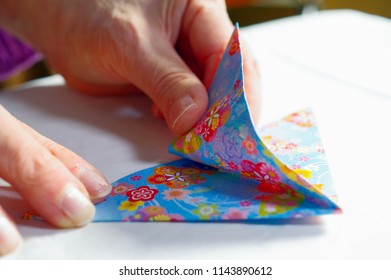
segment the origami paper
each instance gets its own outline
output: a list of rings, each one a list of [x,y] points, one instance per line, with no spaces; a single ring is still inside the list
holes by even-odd
[[[182,157],[182,159],[139,171],[129,175],[113,183],[113,190],[106,200],[96,206],[95,221],[198,221],[251,220],[285,218],[294,218],[340,212],[332,185],[331,176],[312,113],[308,110],[299,111],[263,128],[257,133],[252,121],[244,91],[242,60],[238,28],[236,27],[221,61],[209,91],[209,105],[206,113],[192,130],[176,139],[169,148],[170,152]],[[25,218],[34,219],[33,213],[25,213]]]
[[[140,171],[125,177],[114,183],[112,192],[105,202],[98,205],[95,221],[166,221],[239,220],[298,217],[339,212],[340,208],[335,203],[336,196],[332,187],[332,182],[327,163],[312,113],[306,110],[295,113],[262,129],[259,137],[252,122],[244,92],[242,60],[239,37],[239,31],[236,27],[221,61],[209,91],[209,106],[207,112],[194,128],[184,135],[177,138],[169,148],[170,152],[187,159],[182,159]]]

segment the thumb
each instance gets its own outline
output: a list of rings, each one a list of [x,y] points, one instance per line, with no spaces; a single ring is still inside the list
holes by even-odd
[[[205,87],[195,74],[191,71],[170,43],[168,41],[158,44],[147,44],[153,48],[146,52],[141,57],[136,64],[140,64],[137,70],[137,77],[133,82],[136,86],[142,90],[151,98],[163,115],[169,127],[174,133],[183,134],[193,127],[202,116],[206,110],[208,103],[208,96]]]

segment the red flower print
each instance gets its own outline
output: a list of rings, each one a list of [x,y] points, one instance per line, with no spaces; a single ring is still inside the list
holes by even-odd
[[[178,214],[168,214],[168,218],[169,217],[171,222],[184,221],[184,217]]]
[[[287,193],[291,194],[295,193],[295,191],[287,185],[283,183],[279,183],[263,181],[257,187],[259,191],[266,193],[282,194]]]
[[[202,135],[206,142],[212,142],[215,137],[218,128],[224,125],[227,121],[229,117],[231,109],[230,105],[228,103],[228,99],[224,99],[224,100],[216,102],[208,112],[204,118],[204,119],[199,122],[193,131],[198,135]]]
[[[239,170],[239,169],[238,165],[231,161],[229,163],[229,167],[231,170],[235,170],[235,171]]]
[[[154,171],[154,175],[152,175],[147,178],[147,182],[151,184],[163,184],[170,188],[175,189],[180,189],[188,187],[191,184],[197,184],[205,182],[207,180],[199,174],[202,172],[208,172],[196,168],[190,167],[183,167],[181,168],[179,167],[163,166],[155,169]]]
[[[235,90],[240,86],[241,82],[241,80],[236,80],[235,84],[234,85],[234,90]]]
[[[306,156],[303,156],[298,159],[302,162],[305,162],[311,159]]]
[[[281,178],[278,172],[273,167],[269,165],[264,162],[261,162],[256,164],[252,162],[247,160],[243,160],[241,164],[241,165],[243,169],[242,175],[255,179],[259,181],[263,181],[277,183],[281,182]]]
[[[159,174],[152,176],[148,177],[147,182],[153,184],[164,184],[167,180],[165,176],[161,174]]]
[[[149,201],[153,199],[158,192],[158,190],[156,189],[151,189],[150,187],[146,186],[142,186],[138,188],[127,192],[126,195],[126,196],[130,197],[127,199],[131,202],[142,201]]]

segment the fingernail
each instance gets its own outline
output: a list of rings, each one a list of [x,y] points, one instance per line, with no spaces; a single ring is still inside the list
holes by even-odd
[[[102,198],[108,195],[111,191],[112,187],[109,183],[103,176],[88,168],[84,166],[80,165],[77,172],[77,176],[86,188],[89,194],[92,199]]]
[[[170,116],[173,121],[172,123],[172,127],[176,127],[177,123],[187,111],[193,107],[197,106],[197,105],[192,97],[188,95],[184,95],[186,96],[181,97],[181,99],[176,102],[175,105],[178,104],[176,110],[172,110],[171,113],[172,115]]]
[[[66,186],[62,197],[60,201],[60,206],[65,215],[72,221],[74,226],[81,226],[86,224],[91,221],[94,216],[95,212],[95,208],[89,198],[84,195],[72,182]]]
[[[10,253],[20,247],[22,243],[22,239],[19,233],[16,228],[6,217],[2,216],[0,216],[0,256],[3,256]]]

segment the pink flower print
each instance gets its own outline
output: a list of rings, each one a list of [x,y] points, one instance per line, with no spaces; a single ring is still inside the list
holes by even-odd
[[[273,167],[265,163],[260,165],[259,165],[257,170],[255,170],[255,174],[257,174],[257,171],[259,171],[259,175],[266,181],[270,181],[275,182],[277,183],[281,181],[281,177]]]
[[[162,193],[165,195],[164,198],[166,200],[174,200],[172,199],[182,200],[186,198],[186,197],[190,192],[191,191],[180,189],[173,189],[169,190],[166,190]]]
[[[195,127],[194,130],[194,132],[195,134],[200,135],[202,134],[204,129],[204,125],[203,122],[198,123]]]
[[[114,185],[110,194],[110,196],[123,195],[124,195],[135,186],[131,185],[127,185],[126,183],[119,183],[119,184],[115,186]]]
[[[243,160],[241,164],[243,171],[240,173],[244,176],[258,180],[260,183],[257,188],[262,192],[272,193],[276,193],[283,192],[285,188],[285,184],[281,184],[281,177],[279,173],[270,165],[269,165],[264,162],[262,162],[255,164],[247,160]]]
[[[300,165],[296,164],[293,164],[292,167],[292,169],[300,169],[301,168]]]
[[[249,135],[248,134],[246,138],[242,143],[242,147],[246,149],[246,153],[249,155],[253,155],[257,154],[256,143],[256,141],[252,139],[251,139]]]
[[[142,208],[139,212],[141,215],[141,213],[145,215],[150,218],[150,217],[154,217],[160,215],[165,215],[166,213],[166,209],[160,206],[150,206]]]
[[[277,212],[277,209],[276,204],[272,203],[265,203],[265,211],[269,213],[273,213]]]
[[[293,143],[288,143],[287,145],[286,143],[285,149],[288,150],[294,150],[297,146],[297,144]]]
[[[126,195],[126,196],[130,197],[127,199],[131,202],[140,201],[149,201],[153,199],[158,192],[158,190],[156,189],[151,189],[150,187],[146,186],[142,186],[138,188],[127,192]]]
[[[239,171],[239,166],[238,165],[231,161],[227,164],[229,165],[229,169],[237,171],[238,169]]]
[[[303,156],[298,159],[302,162],[305,162],[311,159],[306,156]]]
[[[270,144],[270,147],[269,147],[272,152],[277,152],[284,151],[286,146],[285,146],[284,142],[283,142],[279,140],[272,140]]]
[[[250,201],[246,201],[248,200],[244,201],[239,202],[239,203],[241,207],[248,207],[252,205],[252,202]]]
[[[169,217],[171,222],[184,221],[184,217],[178,214],[168,214],[168,218]]]
[[[141,179],[142,177],[138,175],[135,175],[131,177],[132,182],[133,181],[137,181]]]
[[[260,181],[268,181],[275,182],[277,183],[281,181],[281,178],[279,174],[273,167],[269,165],[264,162],[262,162],[255,164],[249,161],[245,160],[243,162],[242,160],[242,165],[244,172],[243,172],[245,176],[250,177],[256,179]]]
[[[243,220],[247,218],[249,212],[247,211],[242,211],[235,208],[230,208],[228,212],[222,215],[222,219],[227,220]]]

